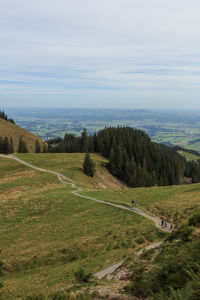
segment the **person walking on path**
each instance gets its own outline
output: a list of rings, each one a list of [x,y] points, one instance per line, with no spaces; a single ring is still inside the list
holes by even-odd
[[[161,226],[164,227],[164,220],[165,219],[161,218]]]
[[[164,227],[167,228],[167,221],[164,221]]]
[[[134,200],[132,200],[132,206],[134,209]]]

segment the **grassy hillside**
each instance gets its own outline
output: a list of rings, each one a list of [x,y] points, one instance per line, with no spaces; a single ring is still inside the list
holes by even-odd
[[[5,299],[20,299],[20,295],[36,294],[41,293],[45,294],[65,288],[75,281],[75,272],[81,268],[88,272],[93,273],[102,269],[125,258],[132,262],[135,257],[135,252],[154,241],[162,241],[166,235],[155,228],[154,224],[139,215],[77,197],[70,193],[72,189],[58,181],[53,174],[43,173],[29,168],[11,160],[0,158],[0,191],[1,195],[0,202],[0,228],[1,246],[0,261],[4,262],[3,273],[0,279],[5,285],[1,290]],[[133,199],[138,202],[142,209],[147,209],[158,215],[162,215],[173,222],[178,226],[186,222],[191,215],[200,208],[199,196],[200,188],[199,184],[164,187],[142,188],[128,188],[111,176],[101,165],[106,161],[99,155],[91,155],[96,167],[96,173],[94,178],[87,177],[81,170],[84,154],[16,154],[22,159],[37,166],[58,171],[73,179],[84,188],[84,193],[105,200],[130,205]],[[86,285],[96,285],[94,281]],[[101,284],[109,284],[102,281]]]
[[[17,151],[19,140],[20,136],[22,136],[24,141],[26,142],[29,152],[35,152],[35,144],[36,140],[39,140],[42,147],[44,143],[39,137],[38,137],[24,129],[12,123],[0,118],[0,136],[3,137],[8,136],[6,137],[11,137],[13,138],[14,150]]]
[[[18,157],[34,165],[53,170],[58,171],[76,181],[80,187],[81,186],[87,190],[113,189],[122,189],[127,186],[122,182],[110,174],[110,173],[104,166],[107,160],[100,155],[91,153],[91,158],[95,164],[95,173],[93,178],[87,176],[83,173],[82,168],[84,158],[85,154],[83,153],[41,153],[40,155],[33,153],[35,154],[17,154]]]
[[[102,166],[102,162],[107,162],[104,158],[96,154],[91,154],[91,157],[95,163],[97,171],[94,178],[87,177],[81,170],[84,154],[74,153],[76,154],[18,154],[18,156],[25,160],[38,166],[55,170],[57,170],[76,181],[81,186],[84,188],[83,194],[96,197],[96,198],[113,202],[120,203],[131,206],[131,201],[135,200],[141,208],[146,209],[157,215],[163,216],[177,225],[180,222],[185,222],[185,218],[189,218],[196,210],[200,209],[200,203],[199,199],[200,195],[200,184],[193,184],[161,187],[139,188],[129,188],[119,182],[118,189],[116,189],[115,181],[116,179]],[[107,180],[107,189],[101,187],[106,185]],[[102,176],[97,176],[100,172]],[[103,182],[103,178],[105,178],[105,183]]]
[[[135,251],[148,243],[162,239],[165,234],[159,232],[151,222],[138,215],[77,197],[70,193],[71,188],[59,182],[54,175],[37,171],[29,168],[11,160],[0,158],[0,191],[1,195],[0,202],[0,224],[1,248],[0,261],[4,262],[3,273],[0,279],[5,285],[1,290],[6,299],[15,299],[20,295],[36,294],[41,292],[45,294],[67,286],[75,280],[74,273],[82,267],[87,272],[93,273],[126,257],[133,257]],[[28,154],[19,156],[37,165],[60,171],[78,180],[83,180],[83,184],[89,189],[97,187],[97,177],[87,182],[88,177],[80,172],[81,156],[65,154],[61,156],[52,154]],[[100,173],[100,156],[95,156],[96,165]]]

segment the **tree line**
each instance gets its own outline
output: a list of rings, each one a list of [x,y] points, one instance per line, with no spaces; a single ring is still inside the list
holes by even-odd
[[[3,137],[5,138],[0,137],[0,153],[5,154],[10,154],[14,152],[13,140],[12,137],[8,138],[9,137]],[[28,152],[28,149],[26,143],[23,139],[22,136],[20,136],[18,146],[17,152],[20,153],[24,153]]]
[[[14,120],[12,118],[8,118],[7,114],[4,112],[4,111],[0,110],[0,118],[10,122],[14,124],[15,124]]]
[[[91,136],[87,136],[87,131],[84,129],[81,136],[77,137],[71,134],[65,134],[64,139],[59,138],[48,140],[48,152],[65,152],[69,153],[76,152],[81,152],[100,153],[109,160],[107,167],[112,174],[117,177],[126,182],[127,185],[131,187],[148,186],[162,186],[179,184],[181,179],[185,176],[192,178],[193,182],[200,182],[200,162],[187,162],[186,159],[177,153],[177,149],[173,147],[168,147],[161,144],[153,143],[145,132],[128,127],[119,127],[115,128],[112,127],[106,128]]]
[[[12,137],[8,138],[9,137],[0,137],[0,153],[5,154],[10,154],[14,152],[13,140]],[[27,143],[26,142],[23,138],[24,137],[20,136],[19,139],[17,150],[18,153],[27,153],[28,151]],[[36,139],[35,146],[35,153],[46,152],[48,152],[48,148],[46,144],[44,142],[43,149],[41,149],[40,142],[37,140]]]
[[[88,136],[85,128],[80,137],[75,136],[71,134],[65,134],[63,139],[59,137],[45,142],[42,149],[38,139],[35,143],[35,153],[73,153],[77,152],[88,153],[99,153],[108,159],[107,167],[110,173],[122,180],[130,187],[135,187],[162,186],[179,184],[184,176],[192,178],[192,182],[200,182],[200,160],[188,162],[185,158],[178,154],[176,147],[168,147],[162,144],[153,143],[145,132],[128,127],[119,127],[115,128],[111,127],[99,131],[93,135]],[[4,153],[8,154],[13,152],[13,145],[12,138],[0,138],[0,153]],[[90,176],[94,175],[94,166],[87,155],[83,167],[84,172]],[[27,146],[22,137],[20,137],[17,151],[20,153],[28,152]]]

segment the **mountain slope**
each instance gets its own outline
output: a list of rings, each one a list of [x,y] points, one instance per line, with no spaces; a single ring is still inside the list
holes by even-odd
[[[14,151],[17,151],[17,149],[19,141],[20,136],[22,136],[24,141],[26,142],[28,149],[29,152],[35,152],[35,143],[37,140],[39,141],[41,146],[44,144],[43,140],[33,134],[22,128],[10,122],[0,118],[0,136],[3,137],[12,137],[13,139]]]

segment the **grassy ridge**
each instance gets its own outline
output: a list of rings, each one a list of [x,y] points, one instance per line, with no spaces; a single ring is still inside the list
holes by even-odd
[[[30,132],[8,121],[4,120],[0,118],[0,136],[3,137],[12,137],[13,139],[14,151],[17,151],[19,140],[20,136],[22,136],[24,141],[26,142],[29,152],[35,152],[35,143],[37,139],[39,141],[41,146],[43,146],[44,142],[44,141]]]
[[[183,151],[178,152],[188,160],[195,160],[193,161],[198,160],[200,159],[200,157],[194,154]]]
[[[2,292],[6,299],[16,299],[18,295],[36,294],[40,292],[45,294],[70,284],[74,279],[74,272],[81,267],[93,273],[107,266],[120,260],[124,257],[131,257],[136,249],[155,240],[160,240],[164,234],[159,232],[151,222],[138,215],[87,200],[78,198],[70,193],[71,189],[58,181],[54,175],[33,170],[14,161],[0,158],[0,165],[1,170],[0,177],[0,210],[1,214],[0,223],[1,251],[0,260],[4,262],[3,275],[0,280],[4,282]],[[56,162],[61,158],[49,155],[36,154],[37,155],[26,154],[26,160],[36,164],[42,159],[41,167],[46,167],[60,171],[64,168],[63,163]],[[74,179],[78,179],[77,175],[76,164],[71,158],[69,162],[75,168],[71,170]],[[87,186],[91,188],[91,183]]]

